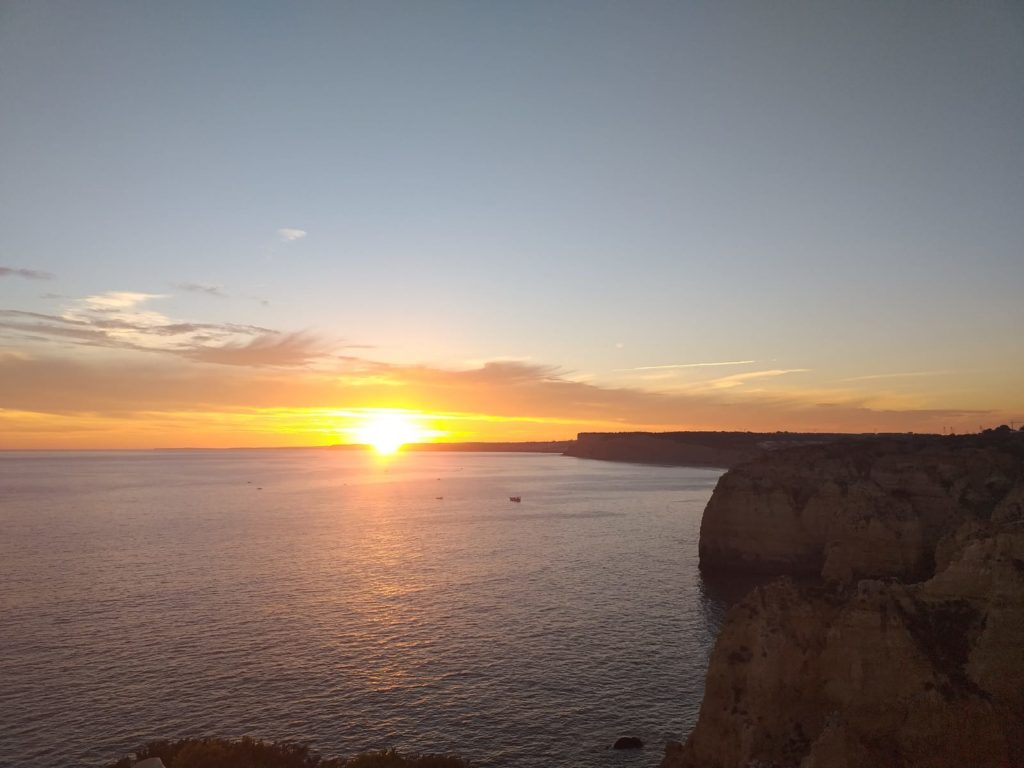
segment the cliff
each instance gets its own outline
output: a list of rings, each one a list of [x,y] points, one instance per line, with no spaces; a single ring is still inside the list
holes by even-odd
[[[684,745],[670,745],[662,768],[724,768],[786,766],[805,768],[872,768],[876,766],[942,768],[1024,766],[1024,434],[970,438],[868,442],[767,456],[724,475],[707,510],[701,538],[702,566],[771,569],[825,575],[811,583],[784,578],[758,588],[730,610],[711,657],[705,693],[697,725]],[[765,537],[765,555],[757,551],[758,536]]]
[[[907,580],[927,579],[934,571],[937,543],[967,519],[985,520],[1020,478],[1024,450],[1024,434],[1005,438],[968,436],[948,438],[930,436],[866,439],[766,453],[756,460],[735,468],[721,478],[703,515],[700,537],[700,568],[812,575],[847,581],[855,578],[892,576]]]
[[[794,445],[819,444],[827,441],[849,439],[851,435],[808,433],[699,432],[665,432],[579,433],[576,441],[567,447],[564,455],[582,458],[625,462],[689,466],[731,467],[767,452]]]

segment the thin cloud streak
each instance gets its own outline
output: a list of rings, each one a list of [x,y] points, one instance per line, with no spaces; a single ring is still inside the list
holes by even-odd
[[[796,373],[808,372],[811,369],[803,368],[795,369],[774,369],[736,374],[714,380],[709,382],[709,386],[718,389],[723,389],[741,386],[749,381],[764,378],[771,378]]]
[[[755,360],[742,360],[740,361],[704,362],[680,364],[672,364],[649,366],[643,366],[631,368],[618,368],[613,370],[617,372],[644,371],[654,370],[679,369],[726,366],[752,364],[758,362]]]
[[[0,278],[5,277],[18,277],[33,280],[51,280],[56,276],[51,273],[44,271],[21,268],[17,268],[0,266]]]
[[[953,373],[947,370],[937,370],[935,371],[924,371],[876,374],[860,376],[842,379],[839,381],[848,382],[878,380],[890,379],[927,377],[945,375]]]
[[[290,242],[305,238],[308,233],[304,229],[286,227],[277,229],[277,233],[281,240],[285,242]]]
[[[185,282],[174,285],[179,289],[187,292],[208,295],[223,298],[227,297],[220,286],[189,282]]]
[[[325,342],[313,334],[301,332],[293,333],[278,333],[270,332],[244,342],[227,343],[220,346],[202,346],[181,354],[196,361],[227,365],[256,367],[269,366],[302,366],[321,358],[328,353]]]

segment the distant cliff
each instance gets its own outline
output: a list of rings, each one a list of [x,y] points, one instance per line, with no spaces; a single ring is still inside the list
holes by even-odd
[[[758,569],[822,575],[826,578],[798,583],[786,578],[756,589],[730,611],[711,658],[699,720],[685,745],[670,745],[662,768],[746,768],[750,766],[798,766],[802,768],[951,767],[1002,768],[1024,765],[1024,435],[1003,433],[976,437],[870,441],[771,454],[724,474],[706,511],[700,540],[703,569]]]
[[[795,445],[816,444],[837,440],[851,439],[851,435],[808,433],[698,432],[665,432],[579,433],[577,440],[566,449],[565,455],[588,459],[668,465],[730,467],[770,451]]]

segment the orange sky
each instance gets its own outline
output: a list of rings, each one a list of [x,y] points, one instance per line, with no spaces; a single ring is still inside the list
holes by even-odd
[[[432,440],[552,440],[573,438],[578,431],[705,429],[843,431],[969,431],[1010,419],[1013,414],[997,409],[930,408],[926,396],[877,387],[878,380],[841,383],[830,389],[779,386],[796,372],[763,371],[747,376],[705,366],[699,379],[682,388],[615,386],[584,380],[555,368],[518,361],[493,361],[457,369],[320,357],[295,365],[227,365],[152,351],[75,348],[61,356],[24,349],[0,353],[0,432],[3,448],[124,448],[324,445],[359,441],[359,430],[383,410],[400,413]]]

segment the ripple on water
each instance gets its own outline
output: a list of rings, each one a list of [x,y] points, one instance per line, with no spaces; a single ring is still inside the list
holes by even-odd
[[[619,465],[546,455],[406,454],[386,464],[350,451],[298,451],[0,455],[0,578],[5,586],[0,593],[0,765],[103,764],[150,738],[206,734],[299,739],[331,755],[387,747],[424,751],[457,751],[487,766],[654,766],[663,741],[683,735],[696,718],[710,644],[722,608],[702,590],[695,562],[700,515],[719,473],[713,470]],[[606,749],[622,734],[638,735],[652,747],[635,755]],[[523,502],[510,509],[508,495],[522,495]]]

